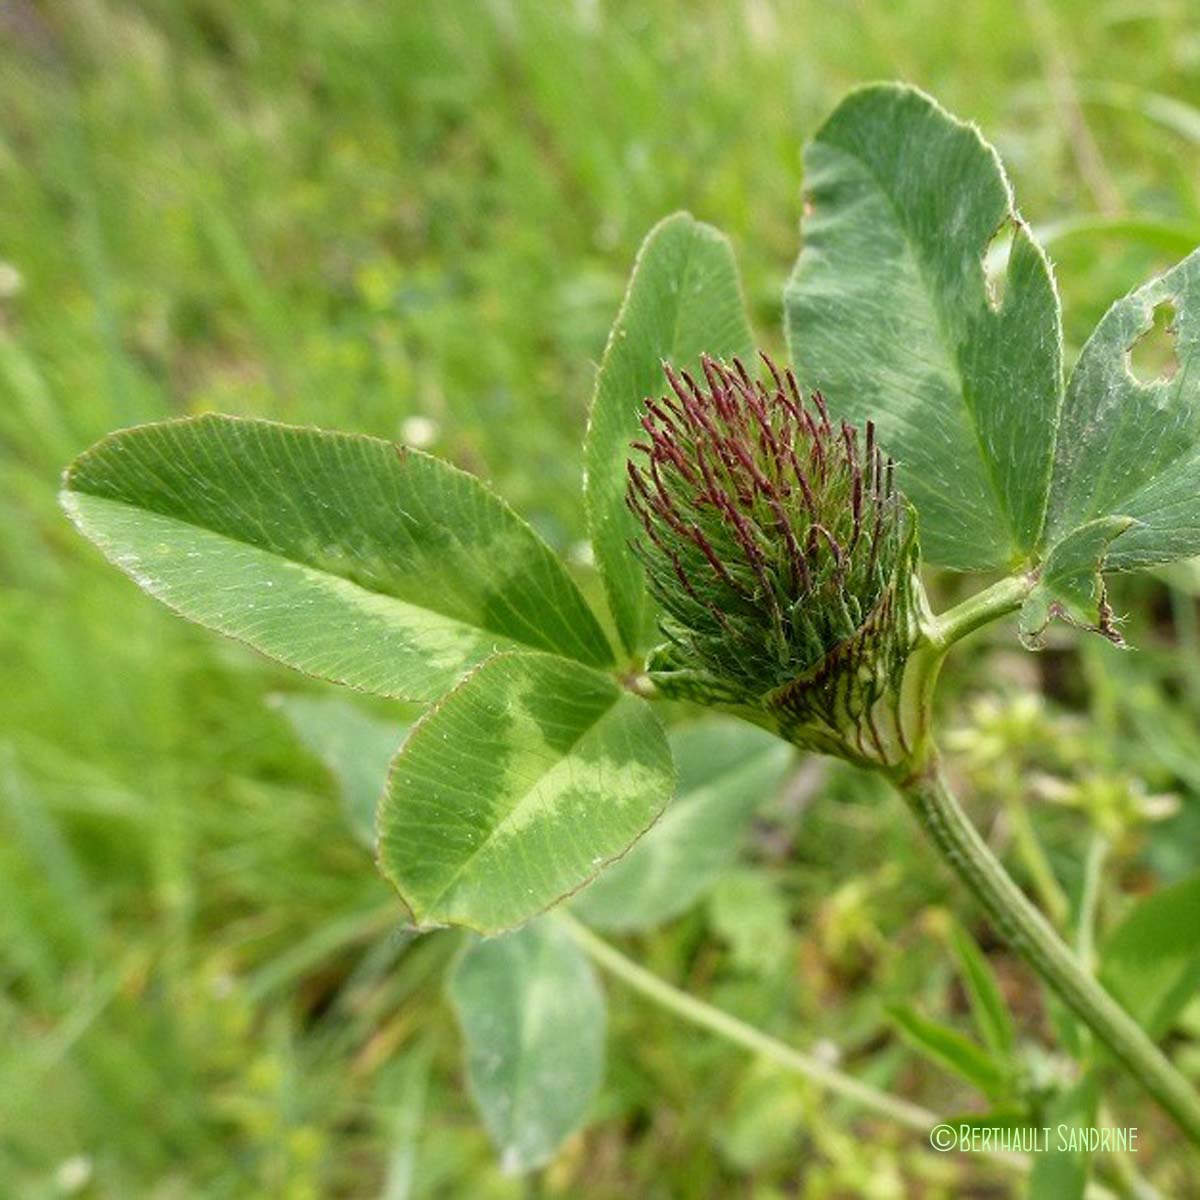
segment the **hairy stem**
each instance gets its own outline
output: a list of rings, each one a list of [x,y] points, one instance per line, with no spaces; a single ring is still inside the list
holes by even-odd
[[[1191,1140],[1200,1145],[1200,1097],[1129,1014],[1112,998],[1064,944],[1045,917],[1019,889],[966,816],[942,774],[932,736],[932,700],[941,665],[950,647],[968,633],[1019,608],[1036,583],[1032,575],[1018,574],[1003,579],[941,615],[927,618],[924,645],[915,650],[904,684],[905,720],[912,723],[914,752],[904,772],[893,773],[894,781],[942,856],[983,907],[1012,947],[1143,1087],[1168,1112]]]
[[[1142,1029],[1075,958],[1044,917],[1020,891],[964,813],[941,772],[936,753],[931,750],[920,771],[899,785],[907,803],[946,861],[986,911],[999,932],[1034,971],[1092,1031],[1096,1037],[1170,1115],[1191,1140],[1200,1145],[1200,1097]]]

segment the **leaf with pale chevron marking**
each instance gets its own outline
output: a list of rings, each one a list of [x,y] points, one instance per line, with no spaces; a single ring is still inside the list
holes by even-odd
[[[80,529],[142,587],[186,617],[243,641],[301,671],[382,695],[432,701],[473,665],[497,651],[521,648],[554,652],[600,668],[611,663],[611,651],[596,620],[564,568],[531,528],[478,480],[432,457],[373,438],[219,415],[140,426],[111,435],[81,456],[66,472],[61,502]]]
[[[512,928],[584,885],[606,863],[622,853],[657,819],[672,791],[675,773],[662,727],[646,701],[625,691],[609,677],[563,659],[539,654],[503,654],[486,661],[416,724],[393,764],[387,790],[377,816],[380,866],[397,888],[418,925],[457,924],[490,933]]]

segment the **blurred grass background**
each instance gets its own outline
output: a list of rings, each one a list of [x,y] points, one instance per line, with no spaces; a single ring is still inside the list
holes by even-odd
[[[265,700],[270,691],[320,689],[171,616],[110,569],[68,526],[53,499],[61,465],[112,427],[217,408],[416,441],[489,479],[571,560],[592,592],[579,496],[580,448],[593,374],[640,237],[663,214],[684,206],[733,236],[760,340],[780,350],[780,290],[798,247],[801,143],[847,87],[872,78],[910,79],[980,126],[1003,154],[1025,216],[1047,234],[1063,294],[1070,354],[1110,301],[1200,243],[1200,17],[1193,0],[986,0],[954,7],[932,0],[632,0],[464,0],[295,4],[288,0],[3,0],[0,4],[0,855],[0,1196],[521,1196],[524,1184],[501,1176],[462,1091],[458,1041],[440,990],[452,934],[407,943],[392,931],[398,909],[343,821],[330,782]],[[953,1000],[949,966],[926,909],[957,900],[896,805],[856,777],[835,772],[808,803],[771,809],[747,866],[780,901],[732,918],[715,903],[634,947],[650,966],[802,1045],[833,1038],[854,1071],[949,1109],[961,1097],[897,1045],[881,1014],[885,999],[923,997],[934,1012]],[[610,1071],[592,1126],[537,1183],[549,1196],[1008,1195],[1011,1184],[981,1164],[933,1158],[908,1136],[850,1115],[611,988]],[[1129,787],[1179,793],[1182,813],[1157,833],[1132,836],[1121,867],[1132,891],[1198,866],[1195,604],[1181,591],[1146,583],[1137,657],[1068,642],[1037,661],[1006,648],[1007,634],[980,648],[1001,716],[959,705],[952,716],[1014,761],[1059,756]],[[1080,828],[1051,813],[1045,833],[1068,882],[1078,865]],[[1029,691],[1047,694],[1033,735],[1002,706]],[[1013,968],[1015,998],[1039,1004]],[[1070,724],[1090,707],[1098,733]]]

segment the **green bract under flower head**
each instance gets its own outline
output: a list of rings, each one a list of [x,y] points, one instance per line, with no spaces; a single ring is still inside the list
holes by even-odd
[[[918,637],[915,516],[895,486],[894,463],[881,452],[870,421],[862,433],[844,422],[834,423],[819,393],[805,399],[791,370],[780,372],[764,354],[770,384],[753,380],[738,359],[731,366],[704,358],[704,382],[665,366],[671,395],[645,402],[645,440],[634,443],[635,458],[629,464],[628,502],[646,532],[635,547],[646,568],[650,589],[663,608],[661,627],[668,641],[650,656],[650,676],[664,694],[755,711],[793,741],[853,759],[889,765],[902,759],[906,747],[895,707],[905,660]]]

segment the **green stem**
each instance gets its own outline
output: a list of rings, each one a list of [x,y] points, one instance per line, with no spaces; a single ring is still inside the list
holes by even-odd
[[[912,731],[913,752],[905,772],[894,772],[892,777],[916,816],[950,866],[989,915],[999,931],[1026,962],[1176,1121],[1189,1138],[1200,1145],[1200,1097],[1146,1034],[1072,954],[1039,910],[1020,891],[966,816],[941,773],[932,736],[932,698],[941,666],[950,647],[968,633],[1020,607],[1036,583],[1032,576],[1020,574],[1003,579],[940,616],[925,619],[925,642],[914,652],[903,684],[902,719]]]
[[[1036,581],[1028,575],[1018,574],[1004,578],[943,613],[930,619],[927,633],[930,643],[944,653],[952,644],[976,629],[1018,609],[1033,589]]]
[[[1006,577],[942,614],[935,616],[926,609],[922,622],[922,638],[911,654],[903,676],[899,706],[899,721],[909,748],[909,763],[922,763],[932,751],[933,700],[942,665],[951,646],[975,630],[1019,608],[1035,586],[1036,580],[1029,575],[1019,574]],[[907,765],[896,778],[909,773]]]
[[[602,968],[650,1000],[687,1021],[768,1060],[774,1064],[899,1125],[927,1136],[939,1123],[939,1117],[931,1111],[880,1090],[843,1073],[769,1035],[739,1019],[692,996],[639,966],[564,910],[560,909],[555,916],[583,951]],[[982,1152],[983,1156],[1026,1175],[1033,1167],[1028,1155],[991,1150]],[[1089,1200],[1113,1200],[1113,1193],[1099,1184],[1089,1183],[1085,1194]]]
[[[604,969],[656,1003],[688,1021],[766,1058],[785,1069],[912,1130],[927,1134],[940,1120],[934,1113],[865,1084],[793,1048],[735,1017],[689,995],[636,964],[573,917],[560,911],[559,918],[579,946]]]
[[[1077,961],[1043,916],[1020,891],[970,822],[942,775],[935,752],[930,747],[925,763],[914,775],[899,784],[906,801],[946,861],[986,911],[1000,933],[1035,972],[1090,1029],[1147,1092],[1159,1102],[1191,1140],[1200,1145],[1200,1097],[1142,1029]]]

